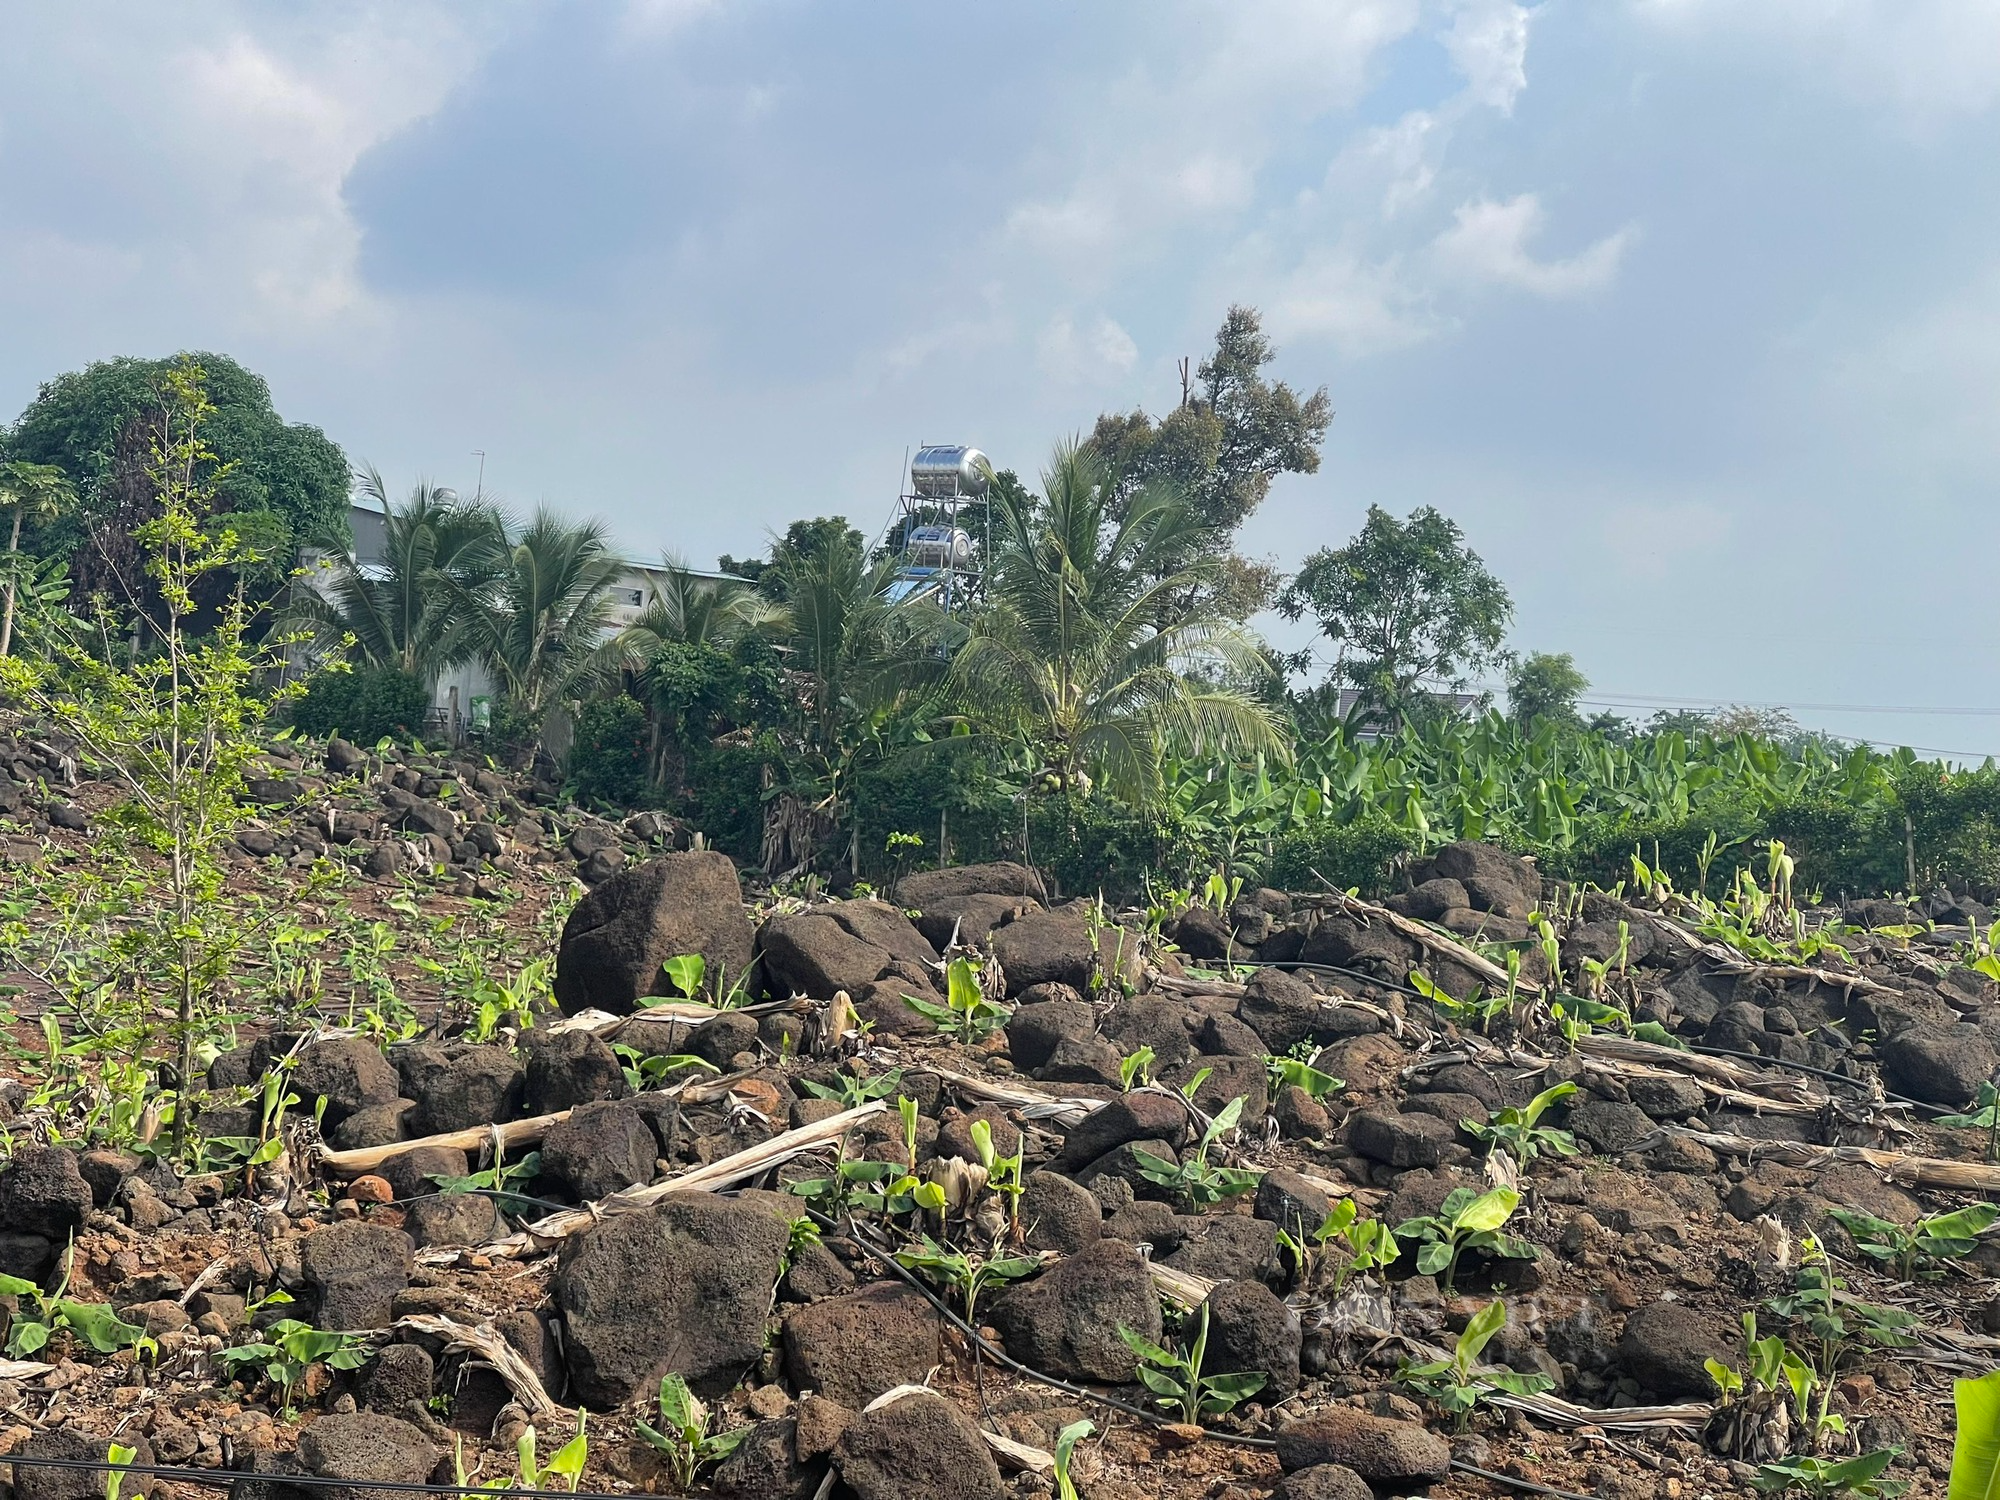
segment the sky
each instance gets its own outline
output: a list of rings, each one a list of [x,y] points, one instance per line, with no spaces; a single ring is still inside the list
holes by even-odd
[[[431,478],[490,495],[602,517],[634,554],[746,555],[794,516],[841,513],[872,534],[887,521],[913,444],[967,441],[1027,477],[1101,411],[1172,407],[1180,357],[1200,358],[1231,302],[1259,307],[1293,386],[1328,389],[1336,412],[1318,474],[1281,478],[1242,541],[1287,569],[1354,534],[1369,507],[1442,509],[1514,594],[1516,649],[1572,652],[1602,705],[1788,704],[1806,726],[1970,756],[2000,751],[1996,480],[2000,473],[2000,6],[1981,0],[1115,0],[1091,4],[672,0],[67,3],[0,8],[0,421],[57,373],[114,355],[221,349],[267,377],[284,416],[316,424],[397,487]],[[1259,621],[1288,649],[1309,629]]]

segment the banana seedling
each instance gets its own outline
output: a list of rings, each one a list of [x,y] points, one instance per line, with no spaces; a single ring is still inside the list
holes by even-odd
[[[1452,1354],[1446,1359],[1421,1363],[1406,1363],[1398,1373],[1398,1381],[1433,1402],[1462,1429],[1476,1405],[1496,1392],[1522,1396],[1537,1394],[1552,1389],[1553,1381],[1545,1375],[1479,1367],[1479,1357],[1492,1338],[1506,1325],[1507,1309],[1503,1299],[1497,1299],[1476,1312],[1457,1339]]]
[[[1457,1188],[1445,1198],[1436,1215],[1414,1217],[1395,1227],[1395,1237],[1420,1243],[1417,1265],[1420,1274],[1443,1274],[1442,1284],[1447,1293],[1454,1290],[1458,1261],[1467,1250],[1513,1259],[1534,1259],[1537,1250],[1528,1242],[1500,1231],[1519,1206],[1520,1193],[1505,1187],[1477,1194],[1470,1188]]]

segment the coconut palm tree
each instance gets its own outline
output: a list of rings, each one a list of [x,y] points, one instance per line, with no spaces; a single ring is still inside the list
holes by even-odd
[[[681,560],[668,553],[663,573],[650,582],[646,608],[615,639],[613,648],[626,675],[628,692],[645,706],[650,730],[649,771],[655,784],[668,783],[673,755],[705,721],[711,723],[741,694],[745,661],[779,641],[790,626],[790,613],[741,579],[705,577],[689,570]]]
[[[928,602],[890,597],[897,565],[893,557],[870,558],[858,534],[842,534],[817,550],[787,559],[775,584],[787,602],[791,622],[782,647],[795,684],[807,784],[774,798],[767,808],[765,866],[785,870],[810,857],[811,846],[844,822],[849,827],[849,862],[859,868],[859,811],[853,791],[860,772],[923,741],[921,730],[945,678],[953,624]]]
[[[650,581],[645,609],[619,636],[620,645],[636,663],[665,643],[729,647],[750,636],[769,636],[780,632],[789,624],[788,612],[740,579],[707,577],[689,570],[680,558],[666,553],[661,574]]]
[[[805,681],[804,715],[808,738],[826,753],[833,753],[843,738],[843,726],[885,696],[895,696],[900,668],[909,664],[916,615],[889,598],[896,563],[890,557],[870,561],[862,544],[844,535],[820,550],[784,563],[780,586],[790,602],[789,664]]]
[[[951,669],[957,693],[992,725],[1019,730],[1041,758],[1046,786],[1083,792],[1099,777],[1136,803],[1150,801],[1160,789],[1160,756],[1168,748],[1205,753],[1288,752],[1271,712],[1227,681],[1254,677],[1265,669],[1258,641],[1247,630],[1200,605],[1207,592],[1195,586],[1216,563],[1200,547],[1206,535],[1186,505],[1171,490],[1149,485],[1115,508],[1106,469],[1090,449],[1071,442],[1060,447],[1044,476],[1041,501],[1002,495],[996,507],[987,612],[977,618]]]
[[[0,605],[0,658],[9,654],[11,648],[18,590],[25,568],[19,549],[24,516],[50,519],[69,507],[76,498],[74,489],[64,472],[55,466],[16,460],[0,464],[0,505],[11,509],[11,526],[6,556],[0,562],[5,571],[4,592],[4,605]]]
[[[292,623],[311,631],[327,654],[344,654],[351,662],[401,671],[429,684],[468,653],[464,643],[454,640],[453,604],[462,598],[480,596],[490,584],[504,546],[498,514],[484,503],[460,501],[453,490],[419,481],[400,504],[389,501],[382,475],[371,466],[357,475],[357,491],[383,505],[386,542],[381,560],[364,566],[345,556],[329,563],[322,579],[296,590]]]
[[[606,637],[613,618],[610,589],[625,569],[600,522],[570,523],[543,507],[517,536],[498,526],[474,546],[479,582],[473,587],[448,574],[442,577],[451,620],[445,636],[447,651],[480,659],[493,675],[512,708],[538,730],[552,707],[575,700],[618,667],[619,651]]]

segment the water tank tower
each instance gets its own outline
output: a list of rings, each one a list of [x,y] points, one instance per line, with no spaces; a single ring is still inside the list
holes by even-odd
[[[901,561],[889,595],[896,600],[926,595],[946,611],[964,607],[977,597],[983,581],[981,570],[987,536],[974,537],[965,523],[973,522],[985,530],[985,500],[994,474],[990,462],[977,448],[961,445],[925,445],[911,459],[896,532],[900,542]]]

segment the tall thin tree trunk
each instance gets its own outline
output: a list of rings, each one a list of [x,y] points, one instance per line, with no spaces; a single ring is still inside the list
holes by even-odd
[[[4,611],[0,611],[0,658],[9,654],[16,608],[17,581],[13,568],[17,564],[22,523],[23,507],[18,504],[14,507],[9,548],[10,571],[4,588]]]

